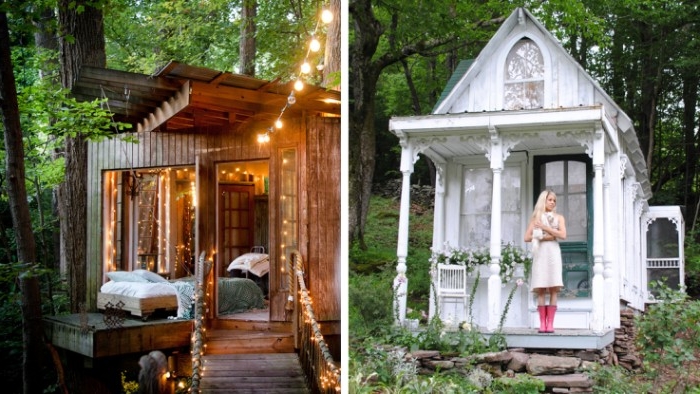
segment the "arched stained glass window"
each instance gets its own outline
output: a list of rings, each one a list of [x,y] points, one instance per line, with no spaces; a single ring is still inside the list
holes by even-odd
[[[543,106],[544,96],[544,62],[541,50],[531,39],[523,38],[514,45],[506,58],[504,74],[504,109],[510,110],[540,108]]]

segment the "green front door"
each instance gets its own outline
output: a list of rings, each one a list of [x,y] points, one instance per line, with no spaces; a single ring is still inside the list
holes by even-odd
[[[567,239],[560,243],[562,252],[564,288],[560,294],[561,297],[590,297],[590,289],[592,269],[592,165],[588,155],[561,155],[557,156],[539,156],[534,158],[534,201],[542,190],[549,189],[557,193],[557,212],[563,215],[566,221],[567,233]]]

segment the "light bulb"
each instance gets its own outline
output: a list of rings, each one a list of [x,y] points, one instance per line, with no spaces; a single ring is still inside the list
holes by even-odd
[[[329,10],[328,9],[324,9],[322,12],[321,18],[322,22],[326,24],[330,23],[333,19],[333,13]]]
[[[296,103],[296,98],[294,94],[294,91],[292,91],[288,97],[288,99],[287,100],[289,105],[292,105]]]
[[[319,41],[314,37],[311,41],[310,44],[310,50],[313,52],[318,52],[320,49],[321,45]]]
[[[299,91],[303,90],[304,86],[304,84],[301,80],[297,80],[294,85],[295,90]]]
[[[275,123],[275,127],[278,129],[281,129],[283,125],[282,121],[279,119],[277,119]]]
[[[301,66],[301,71],[303,74],[307,74],[310,72],[311,68],[311,67],[309,63],[305,61]]]

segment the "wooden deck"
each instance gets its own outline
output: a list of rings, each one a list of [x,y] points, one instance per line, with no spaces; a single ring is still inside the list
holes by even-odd
[[[159,350],[183,348],[189,348],[193,321],[161,318],[143,322],[140,318],[126,318],[118,328],[109,328],[104,322],[104,313],[88,313],[83,316],[78,314],[45,317],[43,320],[46,336],[53,345],[92,358],[96,358],[135,353],[147,353],[153,350]]]
[[[294,353],[269,353],[265,354],[223,354],[205,355],[203,359],[204,371],[201,381],[201,393],[291,393],[309,393],[305,378],[299,362],[298,356]]]

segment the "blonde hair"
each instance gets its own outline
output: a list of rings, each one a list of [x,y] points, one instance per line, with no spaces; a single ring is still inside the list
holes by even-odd
[[[534,210],[531,217],[533,219],[539,219],[546,210],[545,206],[547,198],[551,193],[556,199],[556,193],[550,190],[546,189],[540,193],[535,205]],[[552,212],[556,212],[556,206],[552,211]]]

